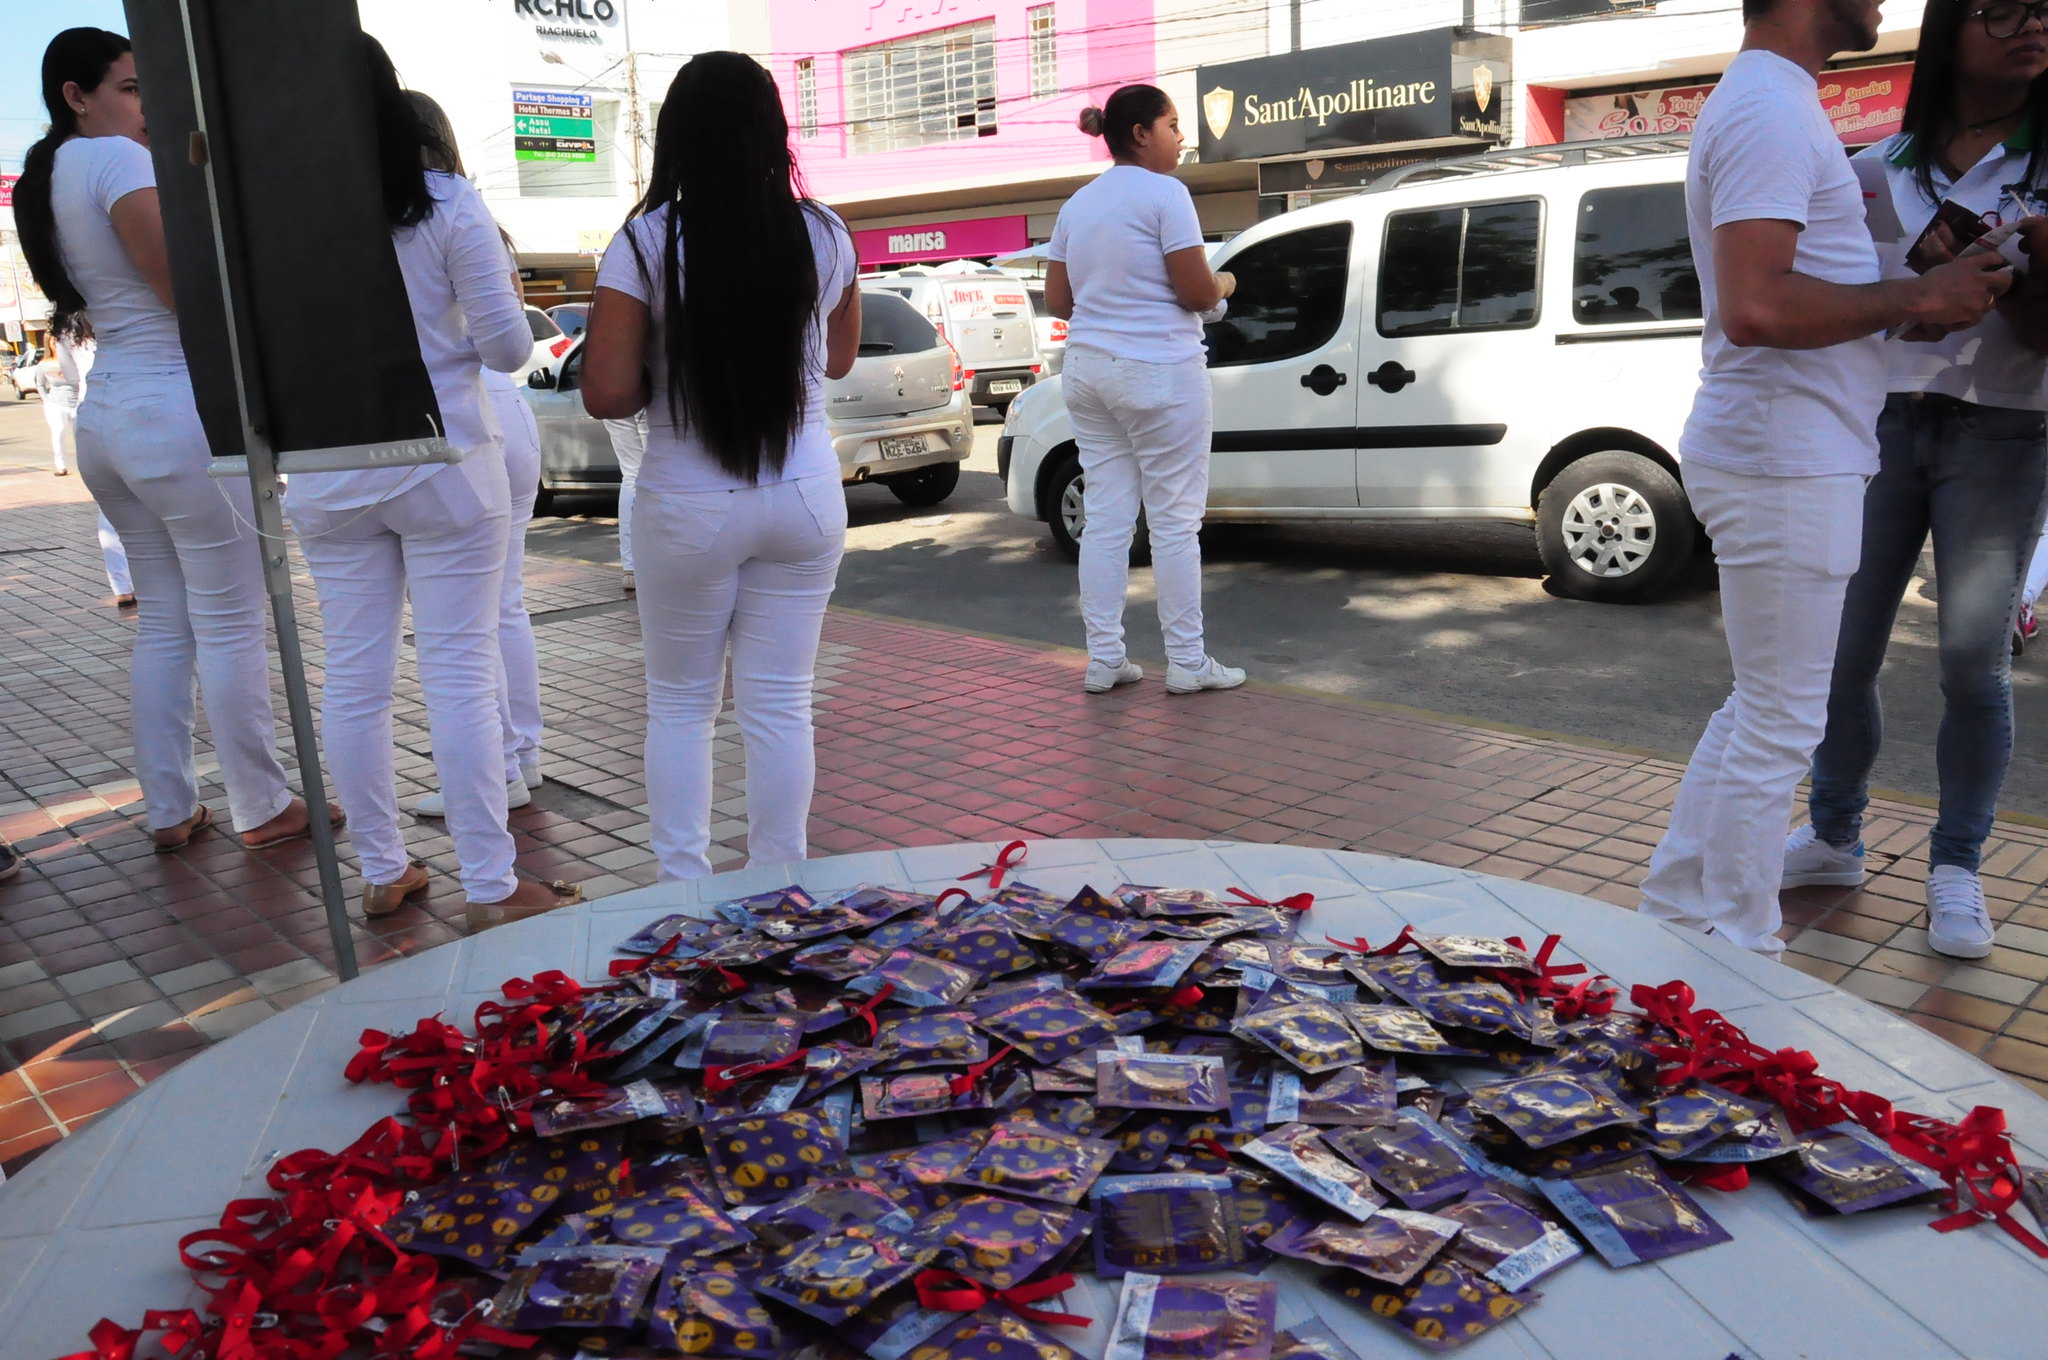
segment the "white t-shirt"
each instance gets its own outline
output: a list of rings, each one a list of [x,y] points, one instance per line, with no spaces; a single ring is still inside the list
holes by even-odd
[[[653,392],[647,411],[647,448],[637,483],[639,489],[673,493],[731,490],[822,475],[839,476],[839,462],[826,425],[824,387],[827,321],[856,274],[856,255],[845,224],[823,205],[811,204],[806,212],[818,281],[818,300],[807,341],[802,425],[792,440],[780,470],[770,473],[764,466],[759,483],[750,483],[726,471],[691,432],[678,430],[669,399],[664,325],[666,286],[653,282],[663,263],[669,210],[666,205],[629,222],[621,234],[638,243],[639,256],[626,240],[615,241],[601,262],[595,284],[646,302],[651,314],[645,361]],[[678,240],[678,270],[688,243]]]
[[[424,222],[392,233],[398,262],[406,286],[420,352],[431,379],[446,438],[468,456],[460,466],[478,478],[504,479],[502,469],[488,467],[493,455],[502,454],[497,426],[489,412],[481,375],[485,368],[509,372],[524,366],[533,353],[532,332],[512,282],[512,264],[497,227],[473,185],[453,175],[431,171],[426,176],[435,207]],[[297,474],[291,480],[287,503],[336,511],[380,502],[448,468],[445,464]],[[419,434],[432,434],[423,412]]]
[[[1178,304],[1164,262],[1168,254],[1204,244],[1190,190],[1178,179],[1131,165],[1115,165],[1075,193],[1060,210],[1047,254],[1049,259],[1066,263],[1074,300],[1068,346],[1090,348],[1118,357],[1162,364],[1204,358],[1201,319]]]
[[[1975,326],[1929,343],[1896,340],[1886,343],[1889,392],[1932,392],[1984,405],[2015,409],[2048,410],[2043,384],[2048,377],[2048,357],[2023,343],[2003,316],[1994,309]],[[2023,135],[1993,149],[1952,184],[1937,161],[1934,168],[1935,199],[1930,200],[1922,190],[1915,172],[1916,153],[1907,134],[1897,134],[1857,155],[1883,161],[1887,185],[1903,231],[1900,241],[1878,245],[1884,278],[1914,277],[1904,258],[1931,218],[1940,198],[1950,198],[1977,213],[1996,212],[2005,223],[2038,210],[2007,191],[2025,184],[2032,153],[2032,137]]]
[[[1801,274],[1847,286],[1878,281],[1880,264],[1865,221],[1861,189],[1820,102],[1814,76],[1771,51],[1751,50],[1738,54],[1702,109],[1694,130],[1686,184],[1689,236],[1705,305],[1701,383],[1679,445],[1682,460],[1749,475],[1798,476],[1875,473],[1878,466],[1875,426],[1885,394],[1885,347],[1881,332],[1816,351],[1731,346],[1721,328],[1711,247],[1714,228],[1746,220],[1787,220],[1801,226],[1792,267]]]
[[[100,350],[97,365],[102,376],[137,373],[184,373],[186,365],[174,312],[163,305],[130,259],[111,223],[112,207],[128,194],[157,186],[149,149],[125,136],[74,137],[57,146],[52,175],[52,203],[64,269],[85,300]]]

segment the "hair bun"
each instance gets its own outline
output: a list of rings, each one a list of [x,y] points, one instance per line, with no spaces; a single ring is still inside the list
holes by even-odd
[[[1105,122],[1104,111],[1099,107],[1090,105],[1084,108],[1078,116],[1077,125],[1082,132],[1092,137],[1104,136]]]

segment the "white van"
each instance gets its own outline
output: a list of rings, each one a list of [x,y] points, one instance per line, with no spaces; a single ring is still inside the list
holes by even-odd
[[[1698,378],[1702,309],[1683,213],[1686,138],[1665,136],[1507,150],[1407,168],[1357,194],[1263,221],[1217,250],[1214,263],[1239,279],[1226,319],[1206,329],[1215,416],[1209,520],[1508,520],[1532,523],[1552,588],[1582,600],[1637,601],[1657,593],[1690,558],[1701,537],[1684,492],[1675,448]],[[1080,467],[1056,378],[1012,405],[997,449],[1012,511],[1049,522],[1056,543],[1073,553],[1083,529]]]
[[[862,286],[897,293],[923,314],[958,353],[972,402],[1005,410],[1017,395],[1039,381],[1044,373],[1044,360],[1038,345],[1033,304],[1023,281],[1008,272],[988,268],[965,271],[935,270],[921,265],[861,276]]]

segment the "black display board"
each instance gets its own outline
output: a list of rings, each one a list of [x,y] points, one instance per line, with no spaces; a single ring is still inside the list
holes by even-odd
[[[432,437],[442,429],[438,405],[418,349],[412,315],[384,211],[355,0],[125,0],[162,206],[179,323],[200,413],[216,458],[245,454],[224,295],[233,299],[252,425],[277,452],[390,444]],[[211,159],[220,202],[213,203],[201,161]],[[202,147],[195,137],[203,106],[207,134]]]

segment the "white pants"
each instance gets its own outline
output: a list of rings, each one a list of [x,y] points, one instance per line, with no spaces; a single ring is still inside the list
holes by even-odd
[[[416,659],[439,779],[466,897],[475,902],[500,901],[516,889],[502,752],[498,632],[500,584],[506,558],[507,482],[497,444],[471,451],[459,466],[438,469],[381,504],[336,510],[291,506],[292,523],[318,589],[326,650],[322,724],[323,744],[366,883],[388,884],[402,877],[409,862],[398,824],[391,717],[404,601],[410,589]]]
[[[125,550],[118,533],[102,511],[97,514],[97,535],[109,584],[113,594],[117,596],[134,594],[133,584]]]
[[[1212,425],[1210,387],[1202,359],[1164,365],[1116,358],[1091,348],[1070,349],[1063,370],[1066,400],[1084,472],[1085,531],[1081,539],[1079,569],[1080,604],[1091,660],[1114,667],[1126,661],[1123,623],[1130,548],[1141,504],[1147,519],[1160,623],[1169,662],[1194,671],[1205,666],[1199,533],[1206,505]]]
[[[210,451],[185,373],[170,374],[96,374],[78,421],[79,472],[126,551],[140,610],[131,667],[131,717],[137,776],[151,829],[172,827],[193,815],[199,803],[193,751],[195,676],[229,799],[230,821],[238,832],[258,827],[283,811],[291,797],[277,752],[266,644],[265,592],[247,482],[209,477]]]
[[[507,784],[522,777],[519,767],[539,761],[543,725],[536,648],[531,620],[523,600],[523,569],[525,534],[533,513],[539,484],[541,455],[537,425],[530,407],[517,389],[489,387],[492,409],[503,438],[509,502],[505,563],[499,598],[498,642],[503,676],[500,692],[500,717],[503,728]]]
[[[653,847],[662,880],[707,877],[713,779],[713,734],[723,695],[729,642],[736,718],[744,740],[750,864],[798,862],[807,856],[806,826],[815,778],[812,714],[813,678],[824,612],[836,580],[846,529],[845,499],[835,474],[735,491],[676,494],[650,491],[636,502],[636,526],[649,563],[638,572],[638,605],[647,665],[649,730],[645,758]]]
[[[2030,605],[2037,602],[2048,585],[2048,529],[2044,529],[2044,533],[2035,548],[2027,572],[2023,589],[2023,601]]]
[[[1719,569],[1724,624],[1735,676],[1734,692],[1709,722],[1688,764],[1665,835],[1656,849],[1642,889],[1641,913],[1719,934],[1746,948],[1771,955],[1781,952],[1779,890],[1792,797],[1825,730],[1827,705],[1844,594],[1860,558],[1863,476],[1779,477],[1743,475],[1691,463],[1685,467],[1687,491],[1712,541]]]
[[[639,472],[646,453],[648,438],[647,413],[643,411],[628,419],[604,420],[622,474],[617,509],[621,566],[625,572],[634,572],[633,535],[633,517]]]
[[[76,388],[67,384],[50,388],[44,391],[41,399],[44,417],[50,432],[53,449],[53,470],[61,472],[68,470],[75,458],[75,442],[79,394]]]

